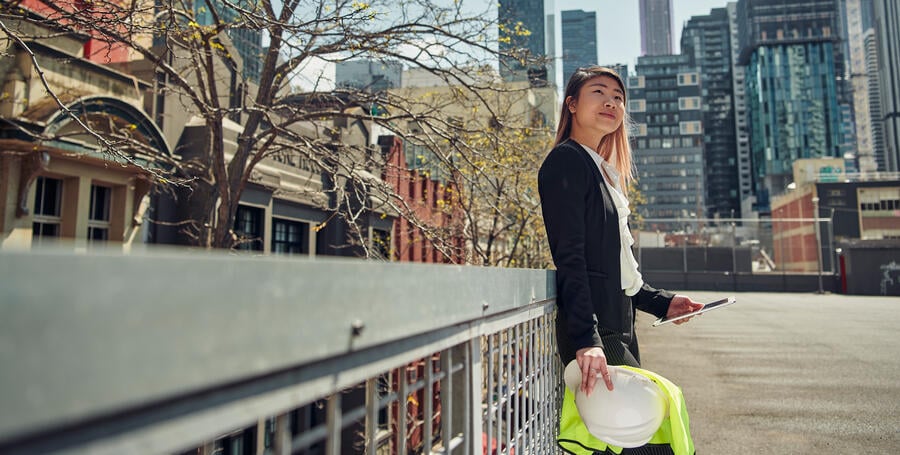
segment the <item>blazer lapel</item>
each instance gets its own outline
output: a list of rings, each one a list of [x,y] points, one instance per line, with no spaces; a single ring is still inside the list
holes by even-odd
[[[586,164],[591,171],[603,202],[604,206],[614,214],[614,218],[612,219],[618,220],[618,215],[617,210],[610,194],[606,182],[601,173],[593,158],[588,155],[589,152],[582,146],[576,142],[570,139],[573,146],[579,149]]]

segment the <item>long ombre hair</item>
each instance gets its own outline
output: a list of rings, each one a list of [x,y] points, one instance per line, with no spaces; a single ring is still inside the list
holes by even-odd
[[[597,66],[580,67],[575,71],[568,81],[563,99],[555,144],[558,145],[568,140],[571,134],[572,120],[572,114],[568,108],[568,101],[570,97],[576,100],[581,89],[588,81],[600,76],[610,76],[618,82],[623,93],[626,92],[625,84],[619,74],[611,68]],[[628,131],[630,127],[630,120],[626,109],[622,124],[614,131],[604,136],[601,140],[597,150],[604,159],[614,163],[617,171],[622,179],[621,185],[624,190],[634,177],[632,157]],[[615,154],[615,158],[611,160],[612,155]],[[623,101],[627,102],[627,98]]]

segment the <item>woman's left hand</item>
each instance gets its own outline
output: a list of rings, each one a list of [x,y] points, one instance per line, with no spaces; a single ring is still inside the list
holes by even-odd
[[[681,295],[675,295],[670,303],[667,313],[667,318],[676,317],[683,314],[698,310],[704,306],[705,304],[694,301],[689,297]],[[693,316],[688,318],[683,319],[673,322],[677,325],[683,324],[693,318]]]

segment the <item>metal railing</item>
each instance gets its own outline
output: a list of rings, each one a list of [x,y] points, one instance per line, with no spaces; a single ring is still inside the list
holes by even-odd
[[[645,270],[687,271],[701,271],[758,274],[785,273],[834,274],[836,253],[835,238],[832,218],[814,218],[787,218],[765,219],[736,218],[696,219],[644,219],[640,224],[643,229],[634,229],[637,239],[636,256]]]
[[[561,370],[554,346],[554,279],[548,271],[318,259],[314,260],[157,252],[128,255],[0,251],[0,453],[170,453],[345,454],[349,453],[556,454],[555,435],[562,390]]]

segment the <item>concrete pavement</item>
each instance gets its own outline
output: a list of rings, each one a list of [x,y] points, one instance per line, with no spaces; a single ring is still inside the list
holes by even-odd
[[[643,367],[662,374],[683,388],[691,418],[692,432],[698,455],[759,454],[900,454],[900,298],[859,296],[770,293],[736,293],[737,304],[698,317],[686,324],[650,327],[653,317],[640,313],[637,321]],[[699,301],[710,301],[732,294],[706,291],[684,292]]]

